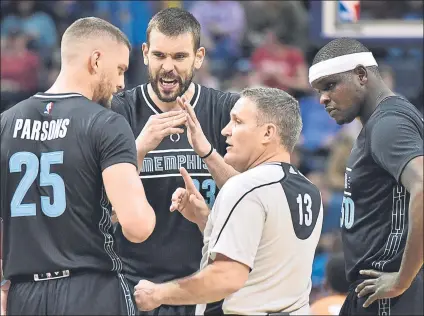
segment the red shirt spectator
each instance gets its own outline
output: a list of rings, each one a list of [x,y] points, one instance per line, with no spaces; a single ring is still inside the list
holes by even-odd
[[[27,40],[26,36],[20,32],[12,35],[5,39],[4,47],[2,47],[1,62],[1,81],[2,91],[17,92],[23,91],[24,92],[33,92],[37,89],[38,83],[39,57],[34,53],[30,51],[26,48]]]
[[[290,92],[293,90],[308,90],[309,88],[307,77],[307,68],[303,53],[302,51],[295,47],[285,45],[279,41],[273,33],[269,33],[264,43],[255,50],[251,58],[252,64],[259,75],[263,85],[270,87],[278,88]]]

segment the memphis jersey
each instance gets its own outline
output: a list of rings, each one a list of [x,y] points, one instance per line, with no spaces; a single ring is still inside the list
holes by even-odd
[[[169,212],[172,194],[179,187],[184,187],[184,183],[178,169],[184,167],[192,177],[196,185],[211,208],[214,203],[218,189],[205,164],[189,145],[186,130],[183,134],[166,136],[158,147],[145,157],[140,175],[144,186],[147,198],[156,213],[156,226],[151,236],[144,243],[138,244],[130,243],[123,235],[119,224],[116,231],[119,252],[124,262],[124,270],[128,278],[134,282],[138,282],[140,278],[162,282],[189,275],[198,270],[201,257],[202,235],[197,226],[187,220],[178,212]],[[204,132],[207,138],[213,146],[221,155],[225,155],[225,139],[220,132],[230,119],[230,111],[238,98],[237,94],[222,92],[195,84],[195,92],[192,98],[191,103]],[[111,108],[124,116],[129,122],[135,137],[139,135],[151,115],[162,113],[149,96],[146,83],[133,89],[121,93],[114,97]]]
[[[401,182],[401,174],[408,162],[414,158],[423,155],[423,121],[421,113],[410,103],[406,100],[397,96],[387,98],[380,103],[363,128],[353,146],[346,168],[344,195],[340,221],[348,280],[352,282],[358,280],[360,269],[374,269],[386,272],[394,272],[399,270],[405,246],[408,230],[409,194]]]
[[[102,271],[120,271],[123,265],[116,254],[110,217],[111,208],[103,187],[102,171],[113,164],[122,163],[137,164],[135,143],[133,135],[128,124],[123,117],[92,102],[80,94],[50,94],[40,93],[19,103],[1,114],[1,216],[3,220],[3,246],[4,274],[6,278],[17,276],[51,272],[72,269],[90,269]]]

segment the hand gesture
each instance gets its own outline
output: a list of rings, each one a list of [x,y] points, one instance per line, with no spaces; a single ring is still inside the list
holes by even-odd
[[[186,219],[198,225],[201,230],[206,223],[209,213],[209,208],[205,202],[203,197],[200,192],[196,188],[192,179],[188,173],[185,168],[181,168],[180,172],[184,180],[185,188],[179,188],[173,193],[172,198],[172,202],[170,208],[171,213],[176,210],[180,212]]]
[[[1,286],[1,295],[0,293],[1,299],[1,304],[0,315],[2,316],[7,315],[7,304],[8,292],[10,285],[10,281],[6,281],[4,285]]]
[[[141,280],[135,287],[134,297],[137,307],[140,311],[150,311],[162,305],[158,296],[158,290],[157,292],[158,285],[149,281],[145,280]]]
[[[204,134],[193,109],[189,102],[183,97],[178,97],[177,100],[178,103],[181,108],[186,111],[187,115],[187,120],[186,122],[188,139],[190,144],[197,154],[202,157],[208,154],[211,148],[211,145]]]
[[[356,288],[355,291],[358,297],[362,297],[367,295],[371,295],[367,299],[363,305],[365,308],[371,305],[375,301],[379,299],[396,297],[402,294],[406,291],[406,288],[403,288],[398,285],[398,272],[388,273],[372,270],[361,270],[360,274],[372,277],[374,279],[368,279],[359,284]]]
[[[160,143],[164,138],[172,134],[180,134],[184,132],[183,128],[178,127],[185,124],[187,119],[187,114],[183,111],[170,111],[167,112],[151,116],[136,140],[137,148],[141,149],[145,155],[150,151],[154,150]]]

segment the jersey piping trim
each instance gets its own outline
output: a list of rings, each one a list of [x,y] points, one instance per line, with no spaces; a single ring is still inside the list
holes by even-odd
[[[104,238],[104,250],[109,256],[112,262],[112,271],[121,272],[122,270],[122,261],[115,252],[113,248],[114,244],[114,240],[112,236],[109,232],[110,228],[112,227],[112,223],[109,208],[110,203],[107,197],[104,187],[102,189],[102,196],[100,201],[100,205],[102,210],[102,216],[99,223],[99,231],[103,234]]]
[[[405,189],[402,185],[398,185],[393,188],[393,200],[392,204],[391,225],[391,231],[385,244],[383,254],[376,260],[372,262],[372,267],[378,270],[384,271],[384,267],[386,263],[390,260],[398,253],[402,238],[405,231],[407,204],[406,206],[407,194]]]
[[[379,299],[378,302],[378,316],[390,316],[391,314],[391,299],[389,298],[385,298],[383,299]]]
[[[118,273],[118,277],[120,281],[121,288],[124,294],[124,297],[128,316],[134,316],[135,314],[135,308],[132,300],[132,296],[131,291],[127,282],[125,278],[122,274]]]
[[[42,93],[44,94],[37,93],[39,94],[35,94],[33,97],[37,98],[46,99],[62,99],[76,97],[85,97],[82,95],[77,93],[61,94],[48,94]]]
[[[216,246],[217,242],[218,242],[221,235],[233,212],[237,206],[242,200],[245,197],[250,193],[257,189],[267,186],[279,183],[286,177],[286,175],[282,165],[281,165],[284,174],[282,178],[276,181],[271,182],[259,185],[259,186],[254,187],[243,194],[235,204],[232,208],[227,218],[222,227],[215,243],[214,246]]]

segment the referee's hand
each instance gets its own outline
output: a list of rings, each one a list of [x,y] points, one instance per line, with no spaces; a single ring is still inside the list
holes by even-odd
[[[170,210],[171,212],[178,211],[188,220],[198,225],[202,232],[206,224],[209,213],[209,209],[203,197],[196,187],[192,179],[185,168],[181,168],[180,172],[184,180],[185,188],[179,188],[174,192],[172,196]]]
[[[8,292],[10,285],[10,281],[7,281],[1,288],[1,306],[0,315],[3,316],[7,314],[7,304]]]

